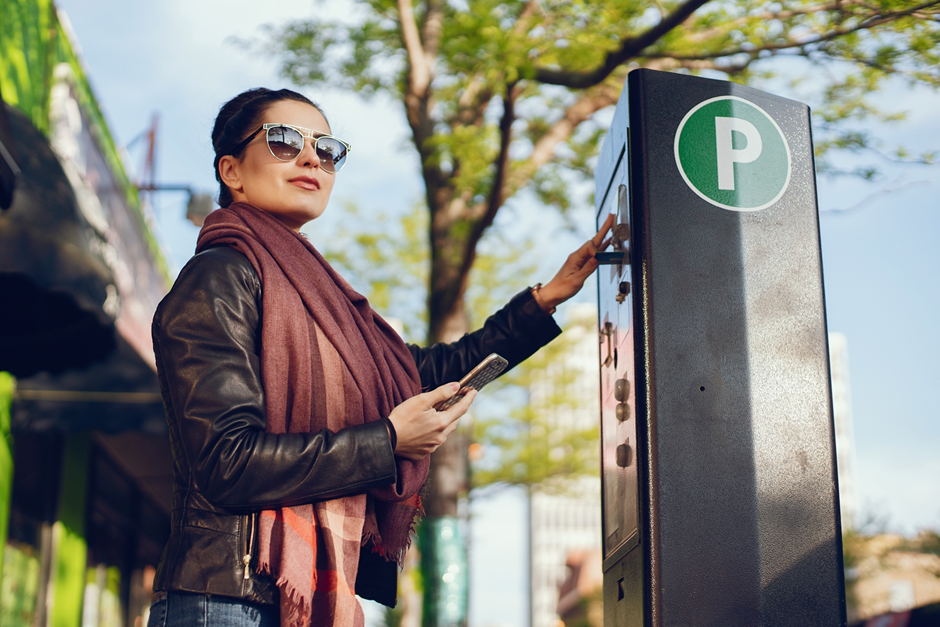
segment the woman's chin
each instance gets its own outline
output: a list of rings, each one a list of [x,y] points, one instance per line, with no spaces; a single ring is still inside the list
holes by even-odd
[[[286,202],[282,199],[277,198],[278,202],[265,202],[266,199],[257,199],[253,202],[250,198],[245,200],[263,210],[295,230],[300,227],[292,226],[298,224],[302,225],[320,216],[326,208],[319,202],[311,202],[311,198],[293,198]]]
[[[305,192],[299,194],[291,194],[289,204],[285,203],[282,209],[283,212],[293,214],[297,219],[301,219],[305,223],[315,219],[322,215],[326,207],[319,193]]]

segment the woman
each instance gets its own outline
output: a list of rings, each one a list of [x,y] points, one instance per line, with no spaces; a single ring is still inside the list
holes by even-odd
[[[153,341],[173,451],[175,484],[170,537],[156,576],[149,625],[362,625],[363,615],[355,594],[393,606],[396,599],[397,575],[420,504],[418,495],[427,475],[430,453],[443,443],[474,399],[474,391],[444,412],[433,407],[456,393],[456,381],[486,355],[497,351],[514,366],[560,333],[549,312],[576,293],[596,266],[593,256],[610,225],[574,253],[548,285],[521,293],[477,331],[452,344],[423,348],[408,346],[326,262],[298,230],[322,214],[350,146],[331,136],[328,123],[319,107],[295,91],[255,89],[242,93],[222,107],[212,132],[221,209],[210,214],[200,234],[196,252],[154,314]]]

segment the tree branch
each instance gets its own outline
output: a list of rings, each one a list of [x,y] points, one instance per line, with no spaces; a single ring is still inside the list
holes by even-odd
[[[592,71],[576,72],[555,69],[537,68],[535,78],[538,82],[580,89],[586,88],[599,84],[624,62],[636,56],[645,49],[653,44],[670,31],[678,26],[709,0],[688,0],[661,21],[636,37],[629,37],[623,40],[619,49],[609,52],[601,66]]]
[[[760,46],[751,46],[746,49],[742,46],[712,53],[693,55],[672,54],[667,52],[642,55],[649,59],[666,58],[682,61],[695,61],[710,60],[733,56],[744,53],[755,57],[762,52],[768,52],[775,53],[796,48],[801,48],[827,42],[852,33],[873,28],[914,14],[929,8],[940,6],[940,0],[931,1],[908,9],[869,16],[857,24],[847,28],[837,28],[830,32],[799,40],[790,40],[779,42],[773,42]]]
[[[758,14],[750,14],[731,20],[722,22],[720,26],[716,26],[705,30],[699,30],[688,35],[688,40],[694,42],[702,42],[726,34],[735,28],[747,24],[750,20],[758,19],[763,21],[782,20],[805,15],[809,15],[824,11],[843,11],[843,4],[839,2],[815,5],[796,9],[788,9],[775,12],[769,11]]]
[[[467,86],[457,100],[458,106],[457,123],[462,125],[479,124],[483,123],[483,117],[487,105],[494,95],[493,90],[484,76],[478,74],[472,78],[468,80]],[[540,0],[529,0],[520,13],[513,28],[515,34],[522,36],[526,32],[530,19],[541,9]]]
[[[509,163],[509,150],[512,138],[511,129],[512,125],[515,120],[515,103],[521,90],[517,89],[517,83],[507,85],[504,103],[504,111],[500,121],[500,147],[499,154],[495,162],[496,170],[486,209],[482,217],[477,223],[478,228],[481,232],[491,224],[495,218],[497,212],[504,202],[504,186]]]
[[[509,153],[512,137],[511,130],[515,117],[515,102],[521,90],[517,89],[517,83],[512,83],[506,86],[506,94],[504,100],[504,110],[500,120],[500,148],[498,156],[495,162],[496,170],[488,201],[485,205],[485,209],[479,217],[474,220],[471,235],[465,240],[463,259],[459,272],[462,277],[466,277],[472,267],[478,242],[487,228],[491,225],[504,201],[505,196],[503,192],[509,163]]]
[[[479,125],[483,123],[486,107],[493,96],[490,86],[484,78],[478,75],[470,80],[457,101],[458,108],[455,121],[451,124],[452,128],[456,124],[465,126],[472,125]]]
[[[570,137],[580,123],[602,108],[616,103],[619,97],[619,88],[604,84],[588,91],[582,97],[566,110],[565,115],[551,127],[535,145],[531,155],[523,167],[511,172],[509,153],[512,138],[511,128],[515,118],[515,102],[520,92],[516,84],[507,86],[507,95],[500,124],[501,138],[493,184],[488,200],[471,208],[470,212],[473,216],[473,229],[463,245],[464,251],[459,272],[464,284],[474,262],[476,248],[486,229],[491,226],[506,198],[510,197],[531,179],[536,170],[551,159],[557,145]]]
[[[535,142],[531,156],[508,177],[505,192],[506,197],[511,196],[530,180],[536,171],[551,159],[557,146],[570,137],[580,123],[586,120],[599,110],[616,103],[620,94],[619,88],[604,83],[583,93],[581,97],[565,111],[563,117],[553,124],[542,137]]]
[[[433,104],[431,87],[433,78],[433,59],[423,47],[416,22],[411,0],[398,0],[398,10],[402,42],[408,57],[408,79],[403,96],[407,120],[412,131],[413,141],[420,157],[429,211],[433,214],[445,203],[449,193],[444,176],[439,166],[433,163],[431,150],[428,143],[434,134],[434,125],[431,114]],[[425,23],[425,29],[432,41],[432,45],[436,51],[440,36],[440,24],[435,12],[440,10],[438,2],[432,0]]]
[[[443,22],[444,18],[443,13],[444,0],[430,0],[428,3],[427,14],[422,29],[422,37],[427,63],[432,66],[438,53],[443,32]]]
[[[541,8],[539,0],[529,0],[518,18],[514,30],[518,34],[523,33],[529,18],[536,14],[537,11]]]
[[[742,73],[757,57],[745,56],[743,60],[732,63],[718,63],[713,59],[689,60],[681,60],[665,57],[648,60],[641,58],[637,60],[643,68],[663,71],[673,71],[678,69],[697,70],[712,70],[719,71],[731,76]]]
[[[398,0],[398,10],[401,27],[402,39],[409,61],[409,91],[419,96],[426,94],[430,86],[431,80],[431,67],[421,41],[415,18],[411,0]]]

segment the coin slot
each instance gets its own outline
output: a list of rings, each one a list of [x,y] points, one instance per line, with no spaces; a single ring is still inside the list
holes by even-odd
[[[602,364],[603,367],[609,366],[612,360],[616,369],[616,353],[612,346],[613,340],[613,326],[611,322],[606,321],[600,335],[606,336],[607,355]]]

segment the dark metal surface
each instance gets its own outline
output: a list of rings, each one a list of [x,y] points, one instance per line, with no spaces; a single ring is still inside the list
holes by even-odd
[[[845,625],[844,595],[825,318],[809,113],[807,106],[727,82],[642,70],[631,73],[602,156],[602,164],[625,145],[630,163],[632,293],[618,308],[633,302],[636,404],[639,519],[637,547],[623,555],[609,554],[605,563],[605,624],[697,627]],[[762,209],[741,211],[715,206],[688,185],[678,169],[674,137],[684,117],[700,103],[729,94],[763,108],[781,130],[790,149],[791,177],[780,198]],[[597,196],[603,199],[607,180],[599,170]],[[601,311],[612,311],[608,295],[601,289]],[[636,598],[642,596],[642,614],[635,611]],[[607,580],[621,580],[625,594]],[[602,399],[607,394],[602,366]]]

